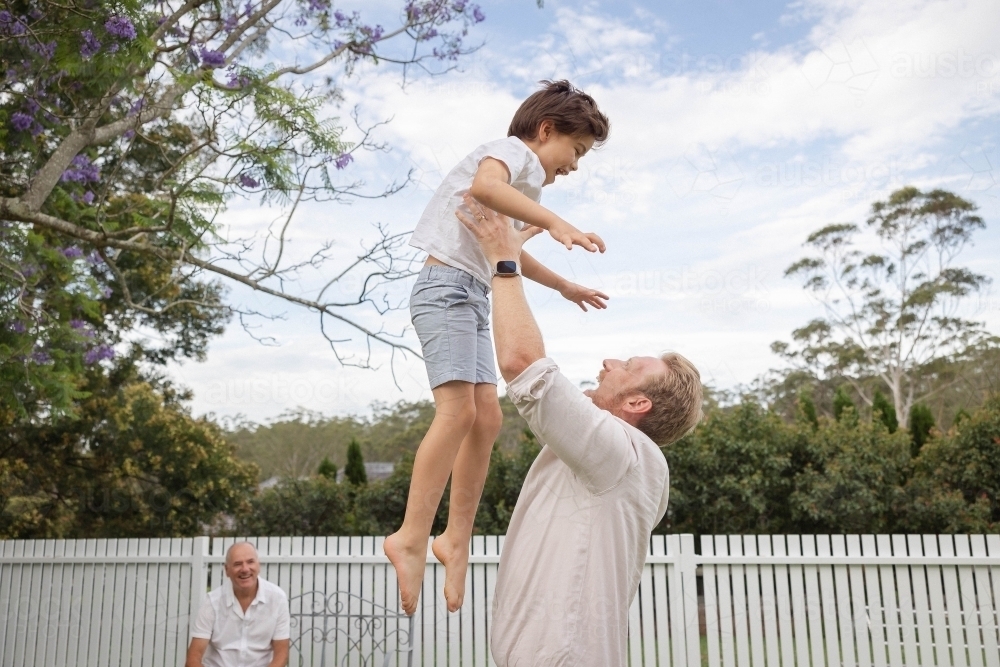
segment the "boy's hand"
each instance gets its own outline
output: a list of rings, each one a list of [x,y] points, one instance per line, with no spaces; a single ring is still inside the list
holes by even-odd
[[[595,233],[583,233],[570,224],[562,220],[560,223],[551,225],[548,230],[553,239],[562,244],[570,251],[573,245],[578,245],[591,252],[595,252],[599,250],[601,253],[605,252],[606,247],[602,239]]]
[[[567,281],[558,291],[563,297],[577,304],[583,311],[588,312],[585,304],[589,304],[596,309],[607,309],[606,300],[610,299],[607,295],[597,290],[591,289],[578,284]]]

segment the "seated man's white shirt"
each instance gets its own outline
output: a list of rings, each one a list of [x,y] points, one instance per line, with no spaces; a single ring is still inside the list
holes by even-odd
[[[569,666],[617,667],[626,665],[628,610],[635,595],[646,558],[651,531],[666,512],[669,484],[667,463],[660,449],[642,432],[597,406],[562,374],[552,360],[544,357],[531,365],[508,385],[508,395],[544,447],[529,470],[513,513],[502,552],[495,591],[491,649],[498,667],[540,667]]]
[[[233,592],[231,580],[227,578],[222,586],[212,591],[202,605],[192,627],[191,636],[210,640],[203,658],[204,667],[267,667],[273,658],[272,640],[290,639],[290,616],[287,596],[281,588],[258,576],[258,589],[257,594],[245,613]]]
[[[538,156],[518,137],[508,137],[481,145],[462,160],[447,174],[427,205],[410,239],[410,245],[419,248],[447,265],[464,270],[489,286],[492,279],[492,270],[476,238],[456,217],[455,211],[460,208],[471,217],[475,217],[464,204],[463,195],[469,191],[482,160],[492,158],[502,162],[509,172],[509,184],[535,202],[539,202],[546,175]],[[523,227],[523,223],[512,220],[512,225],[520,231]]]

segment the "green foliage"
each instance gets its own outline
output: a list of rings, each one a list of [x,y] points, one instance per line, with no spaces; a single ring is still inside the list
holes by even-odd
[[[509,522],[523,483],[531,466],[541,449],[532,432],[527,428],[522,431],[522,436],[516,450],[508,453],[495,444],[491,457],[490,465],[482,496],[476,516],[474,527],[476,532],[489,535],[506,533]]]
[[[353,498],[346,487],[324,476],[316,476],[305,479],[285,479],[274,487],[265,490],[251,500],[246,510],[237,518],[236,533],[248,535],[354,535]]]
[[[794,472],[794,489],[788,500],[791,507],[792,523],[795,533],[882,533],[890,531],[894,522],[894,510],[908,473],[910,444],[907,435],[901,432],[893,434],[880,422],[852,424],[845,420],[839,422],[829,421],[811,437],[804,441],[804,447],[808,449],[808,457]]]
[[[898,427],[898,422],[895,409],[885,396],[879,390],[875,390],[873,398],[872,405],[873,418],[882,422],[890,433],[894,433]]]
[[[40,423],[16,422],[3,431],[0,442],[4,454],[0,461],[0,538],[68,538],[188,536],[202,534],[225,514],[236,513],[253,491],[257,469],[237,459],[215,424],[191,417],[169,386],[155,386],[124,370],[121,375],[91,375],[85,387],[88,397],[77,403],[77,416]]]
[[[840,421],[845,410],[849,408],[856,410],[856,406],[850,397],[846,388],[842,384],[835,392],[833,400],[833,413],[835,421]]]
[[[911,434],[901,430],[891,434],[882,420],[858,421],[853,407],[844,407],[839,421],[820,416],[815,430],[807,420],[787,422],[746,396],[736,407],[712,410],[695,432],[663,451],[670,465],[671,493],[667,515],[656,532],[692,532],[697,534],[782,533],[900,533],[997,532],[1000,521],[1000,399],[991,399],[961,425],[944,434],[934,429],[915,458],[911,458]]]
[[[765,410],[752,400],[745,400],[732,409],[711,411],[695,432],[664,449],[670,469],[671,488],[667,514],[658,528],[659,532],[691,532],[703,534],[783,532],[790,519],[787,500],[792,488],[791,477],[797,430],[786,424],[776,415]]]
[[[985,518],[993,531],[1000,522],[1000,398],[993,397],[955,428],[939,437],[932,437],[924,446],[915,462],[915,478],[929,481],[943,490],[959,493],[967,506],[977,506],[981,503]]]
[[[269,424],[239,423],[229,428],[227,437],[236,447],[240,456],[255,463],[261,470],[261,481],[274,477],[305,477],[313,474],[324,457],[341,468],[346,464],[348,443],[353,439],[359,443],[365,461],[396,462],[406,455],[415,453],[434,416],[434,405],[432,401],[400,402],[393,404],[374,404],[372,416],[324,417],[318,414],[302,411],[286,414]],[[501,397],[500,402],[505,421],[496,442],[502,450],[509,452],[517,449],[521,432],[528,427],[508,398]]]
[[[327,457],[324,457],[317,469],[317,474],[326,478],[335,480],[337,475],[338,469],[336,465]]]
[[[360,446],[357,441],[352,439],[348,446],[347,453],[347,461],[344,469],[345,479],[350,483],[356,485],[366,485],[368,481]]]
[[[910,413],[909,430],[912,442],[911,453],[914,457],[918,455],[921,449],[930,436],[931,430],[935,427],[935,422],[933,414],[928,406],[918,403],[913,406]]]
[[[799,395],[799,407],[801,416],[810,424],[815,428],[819,428],[819,424],[816,406],[810,392],[802,391]]]
[[[392,475],[388,479],[372,481],[365,485],[337,484],[322,476],[300,479],[283,479],[275,486],[262,491],[248,502],[236,518],[235,532],[239,534],[272,535],[388,535],[397,530],[402,523],[409,491],[413,454],[405,454],[397,464]],[[478,534],[504,534],[525,477],[540,448],[530,431],[524,433],[515,451],[507,452],[498,447],[494,448],[487,478],[474,529]],[[446,489],[432,526],[432,534],[441,534],[447,525],[449,493]]]

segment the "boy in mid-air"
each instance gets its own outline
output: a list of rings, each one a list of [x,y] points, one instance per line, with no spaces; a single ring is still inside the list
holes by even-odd
[[[420,341],[437,412],[416,454],[403,526],[385,540],[384,551],[395,568],[404,612],[411,614],[416,610],[425,568],[427,541],[449,474],[452,479],[447,530],[432,543],[433,553],[446,567],[445,595],[450,612],[462,606],[473,522],[486,477],[492,447],[502,424],[492,343],[489,330],[489,292],[493,276],[521,275],[555,290],[587,311],[586,304],[605,309],[606,294],[565,280],[522,251],[519,266],[509,261],[490,267],[475,237],[455,216],[460,207],[471,219],[480,216],[479,203],[511,218],[519,230],[531,224],[571,250],[574,244],[593,252],[606,250],[603,241],[594,233],[584,233],[539,204],[541,188],[554,182],[555,178],[577,170],[578,160],[608,137],[610,124],[593,99],[565,81],[542,81],[543,88],[526,99],[514,115],[507,138],[481,145],[449,172],[427,206],[413,234],[411,244],[429,254],[412,292],[410,304],[412,321]],[[468,194],[477,202],[462,202]]]

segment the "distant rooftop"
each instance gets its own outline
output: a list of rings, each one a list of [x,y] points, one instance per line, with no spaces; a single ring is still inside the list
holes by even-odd
[[[387,478],[394,472],[395,464],[391,462],[365,462],[364,465],[368,481],[374,481]],[[342,467],[337,473],[337,481],[342,482],[344,478],[344,471]]]

